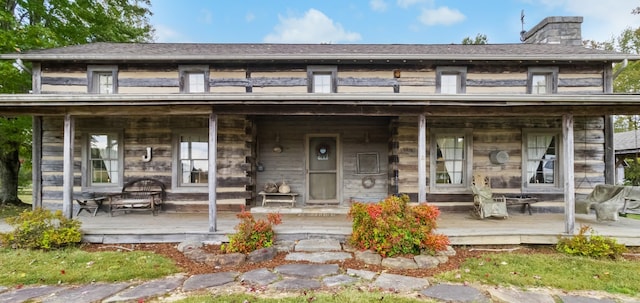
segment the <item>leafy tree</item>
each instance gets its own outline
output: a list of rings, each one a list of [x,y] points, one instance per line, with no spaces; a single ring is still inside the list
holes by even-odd
[[[475,38],[466,37],[462,40],[462,44],[465,45],[477,45],[488,44],[488,40],[486,35],[478,33]]]
[[[149,22],[151,1],[149,0],[0,0],[0,53],[8,53],[97,42],[143,42],[152,41],[154,31]],[[0,205],[7,203],[21,203],[17,196],[19,171],[21,166],[20,153],[26,154],[29,150],[31,131],[31,119],[27,117],[13,117],[3,116],[0,112]],[[30,66],[25,66],[20,62],[5,62],[0,62],[0,93],[28,93],[31,87]],[[30,156],[23,156],[23,160],[29,166]]]

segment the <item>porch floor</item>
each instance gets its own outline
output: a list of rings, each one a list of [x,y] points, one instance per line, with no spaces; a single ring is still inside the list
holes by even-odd
[[[179,213],[161,212],[157,217],[145,212],[121,214],[112,217],[101,211],[94,217],[87,213],[81,214],[78,218],[81,222],[85,241],[96,243],[135,243],[201,241],[226,241],[226,235],[233,233],[238,220],[233,212],[217,212],[217,232],[208,232],[208,213]],[[467,212],[451,212],[443,211],[438,221],[438,228],[435,232],[447,235],[453,245],[550,244],[556,243],[559,235],[565,234],[564,213],[545,213],[523,214],[514,209],[510,211],[510,216],[506,219],[475,219]],[[336,211],[310,212],[297,211],[286,213],[282,207],[282,224],[274,227],[279,240],[295,240],[313,238],[333,238],[344,240],[351,232],[351,222],[343,208]],[[590,225],[597,235],[613,237],[620,243],[631,246],[640,246],[640,220],[620,217],[618,221],[598,222],[594,214],[576,214],[575,227],[576,233],[581,225]],[[9,227],[3,221],[0,225],[0,231]],[[257,212],[253,215],[259,219],[265,215]]]

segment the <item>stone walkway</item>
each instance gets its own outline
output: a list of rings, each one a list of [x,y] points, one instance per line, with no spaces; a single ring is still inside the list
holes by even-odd
[[[393,274],[350,269],[343,273],[337,264],[322,264],[331,260],[352,258],[352,254],[342,250],[340,243],[334,240],[314,240],[298,241],[286,258],[313,262],[308,264],[285,264],[272,269],[263,268],[244,273],[234,271],[188,276],[180,274],[141,283],[130,282],[120,283],[98,283],[72,286],[62,285],[33,286],[18,288],[0,288],[0,303],[31,302],[61,303],[102,302],[168,302],[186,297],[190,292],[205,291],[217,293],[244,292],[262,294],[290,292],[292,293],[311,290],[319,291],[349,286],[407,294],[417,298],[429,299],[441,302],[493,302],[550,303],[558,302],[571,303],[622,302],[627,303],[636,302],[640,303],[639,299],[610,295],[612,294],[588,292],[578,295],[547,289],[522,290],[508,287],[499,287],[480,285],[432,284],[426,279]],[[190,245],[183,245],[180,249],[185,249]]]

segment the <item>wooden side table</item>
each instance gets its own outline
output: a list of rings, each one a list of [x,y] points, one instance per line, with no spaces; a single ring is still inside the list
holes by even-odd
[[[298,194],[296,193],[267,193],[263,191],[262,191],[257,194],[261,196],[262,196],[262,206],[265,206],[266,203],[274,202],[275,203],[291,203],[291,207],[295,206],[296,199]]]
[[[82,197],[75,197],[74,199],[77,203],[79,207],[79,208],[76,214],[76,218],[80,213],[83,209],[84,210],[90,213],[95,217],[102,204],[107,198],[103,196],[99,197],[88,198]],[[103,211],[107,212],[106,210]]]

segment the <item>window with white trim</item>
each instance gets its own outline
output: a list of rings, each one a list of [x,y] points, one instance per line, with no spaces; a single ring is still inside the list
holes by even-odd
[[[179,66],[180,88],[180,93],[202,93],[209,92],[209,67],[205,65],[187,65],[183,66]]]
[[[197,186],[208,186],[208,134],[206,130],[191,131],[180,131],[175,134],[176,158],[175,172],[176,186],[180,187]]]
[[[466,78],[467,68],[458,66],[438,66],[436,69],[436,93],[447,94],[462,94],[466,92]]]
[[[118,66],[109,66],[91,65],[87,67],[88,87],[88,92],[96,94],[113,94],[117,93],[118,83]]]
[[[560,136],[559,131],[551,130],[525,130],[523,133],[523,160],[524,174],[523,178],[528,186],[540,186],[555,187],[562,183],[559,177],[559,167],[561,166],[559,160],[560,148],[559,144],[560,140]]]
[[[432,129],[431,136],[431,166],[430,174],[431,186],[436,188],[457,187],[466,187],[470,184],[469,177],[471,170],[472,161],[471,156],[472,134],[470,129],[454,130]]]
[[[313,93],[337,93],[337,66],[308,66],[307,70],[308,84],[308,92]]]
[[[85,173],[83,184],[86,187],[122,186],[123,168],[124,163],[123,158],[124,154],[122,146],[122,131],[89,131],[84,136],[85,143],[83,149],[83,164]]]
[[[532,94],[553,94],[557,93],[558,79],[558,67],[531,67],[528,71],[527,89],[527,93]]]

